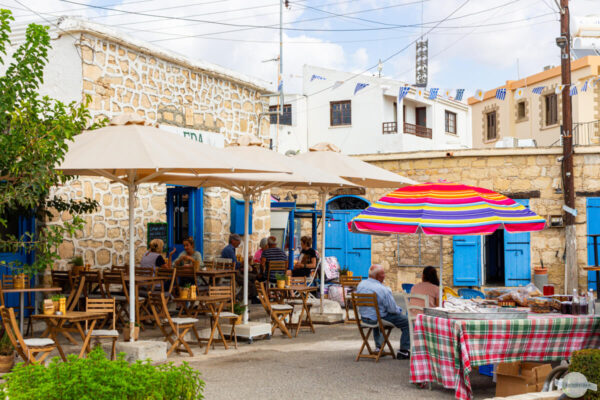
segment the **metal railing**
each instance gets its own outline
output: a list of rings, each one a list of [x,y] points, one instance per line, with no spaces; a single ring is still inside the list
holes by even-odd
[[[593,121],[581,123],[573,123],[573,144],[577,146],[581,146],[600,145],[600,122],[599,120]]]
[[[398,122],[383,122],[382,127],[382,134],[394,134],[398,132],[397,123]]]
[[[412,134],[420,137],[432,139],[432,130],[429,128],[423,126],[407,123],[405,121],[404,126],[404,133],[408,134]]]

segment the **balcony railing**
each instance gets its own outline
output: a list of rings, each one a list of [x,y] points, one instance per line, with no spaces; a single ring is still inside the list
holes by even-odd
[[[397,123],[398,122],[383,122],[382,127],[382,134],[394,134],[398,132]]]
[[[423,126],[407,123],[405,121],[404,126],[404,133],[407,134],[412,134],[416,136],[432,139],[432,130],[429,128]]]
[[[573,144],[577,146],[581,146],[600,145],[600,121],[590,121],[592,122],[578,123],[573,123]]]

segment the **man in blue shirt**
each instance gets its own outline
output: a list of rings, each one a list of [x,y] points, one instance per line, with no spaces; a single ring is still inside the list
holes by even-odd
[[[236,273],[235,278],[238,292],[236,296],[236,300],[242,300],[242,290],[244,281],[243,274],[243,267],[242,263],[238,262],[236,256],[236,248],[241,244],[241,237],[237,234],[231,234],[229,237],[229,244],[222,249],[221,258],[231,259],[235,265]],[[248,291],[249,299],[254,303],[257,301],[256,296],[256,290],[254,282],[256,281],[256,275],[249,270],[248,277]]]
[[[406,359],[410,358],[410,338],[408,318],[402,314],[402,309],[398,307],[395,301],[390,288],[383,285],[385,274],[383,267],[374,263],[369,270],[369,278],[361,282],[358,286],[356,292],[365,294],[376,293],[379,311],[381,318],[393,324],[402,330],[400,342],[400,349],[397,353],[397,359]],[[363,321],[370,324],[377,324],[377,315],[375,310],[371,307],[360,307],[359,312]],[[377,327],[374,331],[374,339],[377,348],[381,348],[383,340],[382,335]]]
[[[231,259],[235,266],[235,270],[240,269],[241,264],[237,261],[236,254],[236,248],[240,245],[241,241],[241,237],[237,234],[231,234],[229,237],[229,244],[223,248],[221,254],[221,258]]]

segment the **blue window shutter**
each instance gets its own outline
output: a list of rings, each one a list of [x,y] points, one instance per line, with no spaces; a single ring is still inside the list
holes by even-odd
[[[505,269],[505,286],[524,286],[531,282],[531,263],[530,240],[530,233],[509,233],[504,231],[504,247]],[[527,207],[529,206],[529,199],[517,199],[516,202]]]
[[[240,235],[244,235],[244,200],[239,200],[233,197],[230,197],[230,217],[231,221],[230,226],[230,232],[235,233]],[[253,202],[250,202],[249,207],[249,211],[248,224],[249,234],[252,234],[252,228]]]
[[[481,236],[453,236],[453,284],[456,286],[480,286],[481,255]]]
[[[587,235],[600,234],[600,198],[587,198]],[[587,239],[587,257],[589,266],[595,265],[594,255],[593,240],[590,236]],[[588,289],[592,289],[597,290],[596,273],[595,271],[588,271]],[[598,254],[599,259],[598,262],[600,265],[600,236],[597,240]]]

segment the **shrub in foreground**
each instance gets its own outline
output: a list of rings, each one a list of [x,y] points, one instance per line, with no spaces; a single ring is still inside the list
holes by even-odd
[[[157,366],[151,365],[149,361],[139,361],[131,364],[124,360],[124,354],[120,354],[116,361],[109,360],[99,345],[89,354],[88,358],[80,359],[73,355],[68,356],[68,362],[61,362],[59,358],[54,358],[48,366],[18,364],[11,373],[4,376],[7,381],[0,386],[11,400],[52,400],[67,399],[96,400],[196,400],[203,399],[204,382],[200,378],[200,373],[185,363],[177,367],[171,363]]]
[[[594,383],[600,387],[600,349],[585,349],[572,353],[571,360],[569,367],[569,372],[578,372],[583,374],[590,383]],[[600,391],[594,391],[588,390],[582,399],[589,400],[600,400]]]

